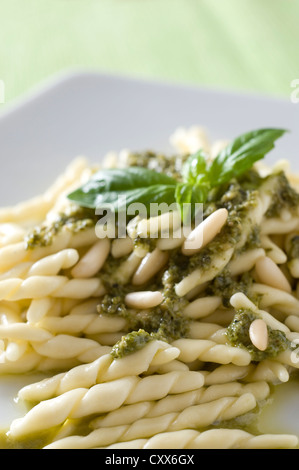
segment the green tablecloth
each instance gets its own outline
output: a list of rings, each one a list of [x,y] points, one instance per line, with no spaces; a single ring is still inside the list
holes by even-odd
[[[291,81],[299,77],[299,0],[0,0],[0,79],[5,83],[5,103],[0,105],[0,109],[44,79],[71,67],[86,67],[107,72],[177,82],[184,82],[212,87],[259,92],[289,97],[291,92]]]

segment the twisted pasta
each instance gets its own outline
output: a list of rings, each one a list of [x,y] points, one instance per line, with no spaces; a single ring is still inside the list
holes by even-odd
[[[104,416],[97,418],[91,422],[91,427],[94,428],[115,426],[132,423],[139,419],[146,417],[156,417],[165,414],[177,411],[182,411],[188,407],[209,402],[221,398],[228,396],[239,396],[245,393],[252,393],[257,400],[261,401],[268,397],[270,389],[266,382],[256,382],[252,384],[243,385],[237,382],[232,382],[224,385],[212,385],[208,387],[204,387],[182,393],[178,395],[173,395],[169,392],[165,398],[160,399],[156,402],[150,402],[142,401],[132,405],[127,405],[110,412]],[[132,400],[128,400],[130,403]]]
[[[284,449],[295,448],[298,444],[298,439],[296,435],[271,434],[267,434],[255,436],[247,432],[237,429],[213,429],[201,432],[190,429],[161,433],[148,439],[143,439],[133,440],[107,446],[107,449],[203,449]]]
[[[237,365],[243,366],[248,365],[251,361],[251,356],[247,351],[226,345],[217,344],[215,341],[205,340],[184,339],[180,339],[171,343],[180,350],[179,360],[187,363],[192,362],[196,359],[199,359],[206,362],[214,362],[222,364],[226,364],[231,362]]]
[[[252,410],[256,405],[255,397],[251,393],[246,393],[238,397],[226,397],[203,404],[188,407],[183,411],[179,413],[170,413],[162,416],[151,418],[146,418],[135,421],[132,425],[116,426],[109,428],[100,428],[83,437],[75,436],[66,437],[46,446],[47,449],[71,448],[79,448],[84,449],[109,445],[113,442],[131,440],[142,437],[150,437],[155,434],[163,432],[179,431],[188,427],[208,426],[216,421],[227,420]]]
[[[121,405],[133,403],[146,399],[151,400],[159,399],[170,394],[178,393],[202,387],[204,381],[202,375],[198,372],[187,371],[189,372],[172,372],[167,374],[147,377],[141,379],[134,376],[128,376],[95,385],[88,389],[80,387],[64,392],[57,397],[41,402],[30,410],[24,418],[13,421],[10,430],[11,437],[19,437],[25,434],[35,433],[54,426],[62,424],[66,419],[73,418],[80,418],[93,415],[94,413],[101,414],[119,408]],[[43,420],[39,420],[39,416],[43,416]],[[69,404],[65,408],[65,402]]]
[[[61,298],[67,298],[82,299],[89,298],[92,296],[98,296],[105,293],[105,289],[101,283],[100,279],[95,278],[85,279],[73,279],[69,280],[66,276],[31,276],[25,280],[15,278],[0,281],[0,299],[5,300],[16,301],[24,299],[36,299],[51,296]]]
[[[25,387],[19,391],[19,396],[26,400],[37,401],[60,395],[66,392],[79,387],[90,387],[95,384],[124,377],[133,375],[137,376],[148,370],[151,365],[159,366],[170,362],[178,356],[179,352],[177,348],[169,346],[165,343],[158,341],[151,342],[132,356],[128,356],[122,359],[114,360],[110,354],[106,354],[90,363],[77,366],[65,373],[59,374],[43,381],[31,384]],[[198,377],[202,377],[200,373]]]

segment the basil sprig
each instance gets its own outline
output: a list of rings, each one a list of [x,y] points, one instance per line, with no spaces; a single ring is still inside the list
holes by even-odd
[[[210,190],[230,181],[233,177],[237,178],[250,169],[255,162],[263,158],[274,146],[274,142],[283,135],[286,131],[282,129],[266,128],[245,133],[235,139],[220,152],[212,162],[208,164],[208,158],[202,150],[190,155],[184,164],[182,171],[182,182],[163,174],[143,167],[130,167],[119,169],[107,169],[98,171],[86,184],[69,194],[68,198],[79,206],[95,209],[109,207],[116,212],[124,210],[132,203],[143,203],[148,211],[151,203],[164,203],[169,204],[176,203],[182,214],[186,215],[184,211],[184,204],[191,204],[190,208],[196,203],[206,203]],[[125,196],[123,204],[119,204],[121,196]]]
[[[108,206],[116,212],[123,210],[129,205],[136,202],[143,203],[147,208],[150,203],[160,203],[165,202],[169,204],[175,201],[174,196],[177,181],[167,175],[145,168],[135,166],[122,169],[110,169],[100,170],[84,185],[68,195],[69,199],[81,206],[94,209],[104,208]],[[122,203],[125,195],[125,208]]]
[[[274,148],[274,142],[284,134],[286,130],[269,128],[271,129],[262,129],[249,132],[238,137],[225,148],[220,153],[213,161],[208,171],[208,175],[211,186],[215,186],[227,182],[233,177],[237,177],[249,170],[255,162],[263,158],[268,152]]]

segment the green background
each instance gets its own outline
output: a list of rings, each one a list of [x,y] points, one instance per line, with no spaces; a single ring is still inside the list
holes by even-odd
[[[45,79],[70,68],[85,67],[115,74],[172,82],[197,84],[197,85],[242,91],[257,92],[286,97],[290,97],[292,80],[299,78],[299,0],[0,0],[0,78],[5,83],[5,101],[0,110]]]

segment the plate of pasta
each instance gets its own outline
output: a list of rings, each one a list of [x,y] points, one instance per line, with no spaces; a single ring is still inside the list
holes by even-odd
[[[23,125],[18,144],[27,157],[29,191],[2,188],[3,202],[0,212],[0,381],[2,393],[0,403],[0,448],[67,449],[267,449],[299,448],[299,430],[290,407],[299,392],[299,178],[295,173],[298,138],[295,131],[297,109],[288,103],[172,86],[145,83],[92,74],[76,75],[59,81],[1,117],[0,132],[7,140],[7,155],[15,155],[7,165],[7,182],[24,176],[24,167],[17,168],[21,150],[9,144],[9,125]],[[42,126],[36,143],[43,158],[36,165],[45,166],[37,183],[34,171],[37,149],[25,144],[43,109],[49,124],[55,113],[57,127]],[[88,104],[90,113],[100,128],[99,136],[72,119],[74,95]],[[214,118],[220,102],[232,104],[230,119]],[[136,118],[134,106],[140,107],[140,96],[148,113]],[[277,395],[283,406],[284,419],[273,405]],[[111,104],[111,96],[118,94],[121,112]],[[253,113],[242,113],[246,102]],[[200,112],[189,105],[197,101]],[[132,120],[124,121],[128,109]],[[54,172],[58,176],[46,187]],[[98,111],[98,98],[105,105]],[[174,113],[173,97],[179,106]]]

